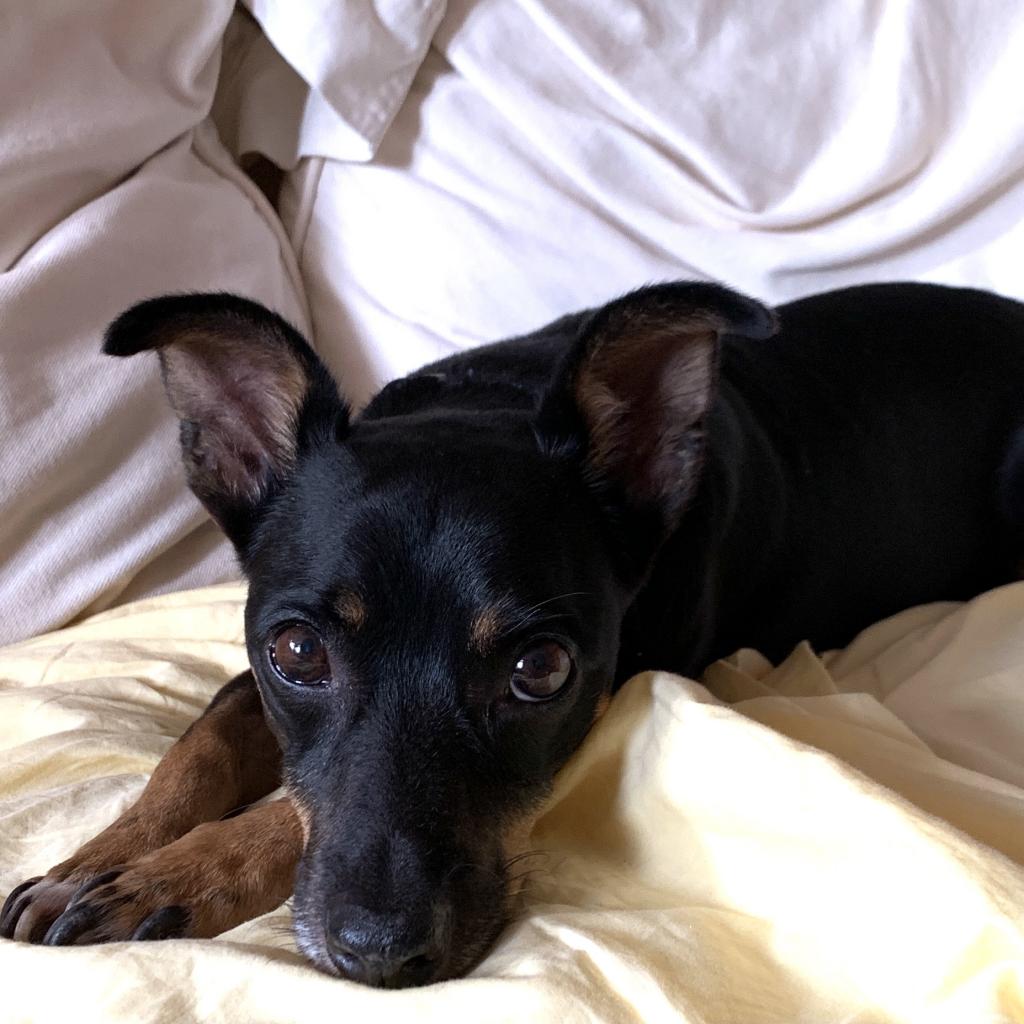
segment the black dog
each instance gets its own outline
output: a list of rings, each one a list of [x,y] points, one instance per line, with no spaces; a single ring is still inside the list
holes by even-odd
[[[668,284],[641,290],[598,309],[566,317],[534,334],[455,356],[390,384],[353,420],[318,358],[292,328],[254,303],[223,295],[169,297],[141,304],[112,325],[105,350],[120,356],[157,348],[180,430],[189,483],[234,543],[251,586],[245,622],[253,674],[231,683],[158,770],[131,820],[148,837],[132,846],[122,821],[43,879],[20,886],[5,908],[0,933],[56,943],[213,932],[282,899],[296,866],[296,925],[301,947],[324,970],[378,984],[411,985],[463,973],[484,953],[508,914],[508,864],[535,808],[623,679],[641,668],[690,673],[745,644],[778,659],[803,638],[821,648],[839,645],[879,618],[919,602],[965,598],[1013,578],[1024,548],[1024,306],[982,292],[915,285],[865,286],[794,302],[776,313],[716,285]],[[228,848],[279,872],[259,901],[235,868],[218,873],[216,859]],[[272,823],[258,808],[214,825],[194,826],[271,789],[281,774],[289,796]],[[245,910],[218,915],[209,908],[226,892]],[[217,883],[194,884],[196,862]]]

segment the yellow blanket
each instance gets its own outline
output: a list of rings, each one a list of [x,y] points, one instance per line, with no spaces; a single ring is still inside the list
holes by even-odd
[[[634,678],[565,771],[532,837],[540,862],[525,912],[471,978],[419,990],[383,993],[322,976],[306,965],[291,943],[286,906],[215,940],[47,949],[0,941],[0,1022],[142,1022],[503,1021],[711,1022],[740,1024],[910,1021],[958,1024],[1024,1020],[1024,673],[1024,588],[1023,584],[993,592],[968,605],[921,608],[875,627],[843,653],[820,660],[804,647],[774,671],[750,651],[712,668],[703,685],[661,673]],[[243,668],[240,586],[169,596],[126,607],[0,653],[0,891],[50,866],[107,823],[138,793],[148,772],[223,681]]]

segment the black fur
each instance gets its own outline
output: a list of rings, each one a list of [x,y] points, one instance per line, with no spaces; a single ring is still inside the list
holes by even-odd
[[[286,466],[254,455],[252,498],[219,489],[215,466],[205,466],[198,492],[234,540],[251,586],[246,617],[249,653],[269,718],[283,745],[288,786],[310,814],[311,834],[295,893],[297,930],[305,952],[326,970],[343,971],[330,951],[329,932],[346,927],[382,951],[430,948],[416,981],[461,974],[483,953],[506,918],[507,856],[501,833],[533,808],[591,727],[603,699],[637,669],[690,672],[744,644],[779,659],[804,638],[820,648],[843,644],[867,624],[915,603],[968,597],[1012,578],[1024,545],[1024,306],[981,292],[916,285],[867,286],[783,305],[776,321],[763,307],[714,285],[698,284],[645,289],[601,309],[568,316],[533,334],[452,357],[387,386],[352,423],[323,368],[295,332],[256,306],[225,297],[181,297],[140,306],[112,326],[106,350],[122,355],[207,330],[211,346],[227,331],[251,345],[291,345],[310,383],[295,427],[296,455]],[[545,703],[522,703],[509,693],[509,676],[526,643],[553,637],[574,656],[575,674],[567,689]],[[322,686],[292,686],[276,675],[268,654],[282,623],[307,622],[325,639],[333,676]],[[603,458],[594,431],[577,393],[585,375],[611,372],[626,375],[615,392],[616,444]],[[481,650],[470,640],[475,619],[497,609],[503,631]],[[367,613],[361,625],[344,622],[335,605],[342,591],[357,594]],[[681,387],[693,390],[685,408],[708,411],[692,423],[672,423]],[[195,460],[193,438],[185,431],[186,462]]]

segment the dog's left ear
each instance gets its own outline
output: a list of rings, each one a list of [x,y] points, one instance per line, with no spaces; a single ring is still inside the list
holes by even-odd
[[[638,511],[664,535],[672,528],[692,495],[698,478],[703,441],[703,422],[714,397],[720,340],[725,334],[765,340],[776,331],[775,315],[762,305],[721,286],[704,283],[650,285],[598,309],[583,321],[577,340],[540,408],[537,429],[542,442],[557,450],[563,442],[582,439],[587,480],[618,498],[616,502]]]
[[[165,296],[140,303],[121,315],[107,330],[103,350],[109,355],[126,356],[153,349],[159,355],[165,389],[180,422],[181,453],[190,487],[242,554],[261,509],[288,478],[304,443],[328,430],[339,436],[347,425],[347,410],[330,375],[300,333],[279,316],[255,302],[229,294],[188,294]]]

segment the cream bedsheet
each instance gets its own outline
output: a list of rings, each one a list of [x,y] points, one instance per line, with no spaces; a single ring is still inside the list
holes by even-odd
[[[811,1024],[845,1021],[980,1022],[1024,1020],[1024,794],[1014,783],[1024,769],[1024,592],[1024,583],[993,592],[966,606],[931,605],[876,626],[841,654],[820,660],[803,647],[774,672],[750,651],[712,668],[705,680],[731,703],[716,700],[704,686],[662,673],[632,679],[561,778],[532,839],[541,856],[527,908],[471,979],[415,991],[384,993],[328,978],[307,967],[290,940],[286,907],[217,939],[53,950],[0,941],[0,1021],[13,1022],[352,1021],[661,1021]],[[152,766],[223,681],[243,667],[240,586],[227,586],[165,597],[114,610],[80,625],[8,648],[0,658],[0,883],[4,889],[57,861],[121,810],[139,791]]]

